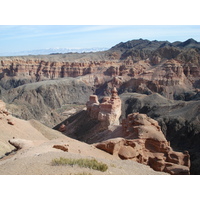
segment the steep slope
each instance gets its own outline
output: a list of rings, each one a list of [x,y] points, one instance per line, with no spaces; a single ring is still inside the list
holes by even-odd
[[[56,124],[60,122],[60,120],[64,119],[62,115],[58,115],[57,110],[63,107],[68,104],[74,105],[78,105],[82,104],[87,100],[89,95],[93,93],[93,88],[89,85],[86,84],[80,80],[76,79],[68,78],[67,79],[44,81],[30,84],[26,84],[22,86],[3,92],[3,98],[7,105],[8,110],[16,116],[27,120],[32,119],[37,119],[41,122],[51,127]]]
[[[0,152],[0,157],[4,156],[5,154],[6,153],[11,152],[15,149],[8,141],[14,137],[15,138],[20,138],[22,139],[34,141],[35,144],[39,144],[47,141],[53,139],[60,138],[64,138],[64,136],[58,132],[51,129],[34,120],[28,121],[23,120],[16,118],[9,114],[10,113],[6,110],[5,105],[1,100],[0,102],[0,141],[1,145]]]
[[[114,157],[98,149],[91,145],[69,138],[58,132],[49,128],[34,120],[28,121],[18,119],[10,115],[5,108],[5,104],[0,100],[0,173],[2,175],[46,175],[59,175],[63,174],[67,175],[80,174],[98,174],[102,175],[107,174],[147,174],[160,175],[166,173],[156,172],[154,171],[147,166],[131,161],[121,161],[118,157]],[[57,159],[61,157],[75,159],[95,159],[100,162],[107,163],[108,169],[104,172],[100,172],[92,169],[84,168],[77,166],[53,166],[51,163],[53,159]]]

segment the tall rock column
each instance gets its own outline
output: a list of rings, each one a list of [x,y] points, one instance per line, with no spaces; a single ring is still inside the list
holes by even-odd
[[[103,121],[105,121],[108,126],[111,125],[119,125],[119,118],[121,115],[121,100],[119,96],[118,97],[117,89],[114,87],[111,92],[112,94],[110,98],[107,97],[103,99],[103,101],[100,105],[100,110],[98,116],[98,120]]]
[[[99,120],[102,124],[102,126],[107,127],[111,125],[119,125],[119,118],[121,115],[121,100],[117,93],[117,89],[114,87],[111,92],[111,97],[104,97],[101,104],[100,102],[99,104],[98,97],[95,95],[91,95],[89,100],[86,105],[87,106],[87,110],[91,118]]]

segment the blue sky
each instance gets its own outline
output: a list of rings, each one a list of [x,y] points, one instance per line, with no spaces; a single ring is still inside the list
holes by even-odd
[[[109,48],[121,42],[125,42],[129,40],[137,39],[142,38],[142,39],[157,40],[167,40],[171,42],[178,41],[184,41],[190,38],[200,41],[200,25],[161,25],[116,25],[0,25],[0,53],[11,52],[18,52],[23,51],[50,48],[83,48],[104,47]]]

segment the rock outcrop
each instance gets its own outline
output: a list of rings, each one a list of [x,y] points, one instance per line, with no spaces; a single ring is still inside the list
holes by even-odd
[[[39,81],[53,79],[68,77],[74,77],[83,76],[87,74],[91,74],[96,72],[99,70],[103,70],[103,68],[108,68],[111,66],[119,66],[118,62],[112,61],[99,61],[77,62],[71,62],[47,61],[41,60],[13,58],[14,59],[5,59],[1,60],[0,65],[0,79],[4,77],[4,78],[9,77],[15,77],[31,79],[34,81]],[[108,73],[111,75],[112,71],[111,73]]]
[[[122,118],[126,118],[127,115],[133,113],[137,112],[145,114],[159,122],[159,124],[166,138],[170,143],[171,147],[176,150],[182,152],[185,150],[189,151],[191,163],[190,174],[200,174],[199,168],[200,170],[199,154],[200,150],[199,146],[200,138],[200,125],[199,121],[200,115],[200,102],[197,95],[191,91],[190,93],[186,93],[185,95],[189,101],[177,100],[170,100],[156,93],[149,95],[134,93],[128,93],[120,95],[120,97],[122,100]]]
[[[91,95],[89,100],[86,105],[87,106],[87,110],[91,118],[98,119],[96,120],[101,121],[104,126],[107,127],[111,125],[119,125],[119,118],[121,115],[121,100],[118,95],[117,93],[117,89],[114,87],[111,91],[112,94],[111,97],[104,97],[101,104],[100,102],[99,104],[98,97],[95,95]]]
[[[96,147],[101,149],[111,154],[119,156],[122,159],[131,159],[144,164],[148,165],[152,168],[157,171],[161,171],[166,172],[172,174],[190,174],[190,157],[188,152],[186,150],[184,153],[178,152],[173,151],[161,130],[158,122],[146,116],[145,114],[134,113],[128,115],[127,119],[123,119],[122,125],[124,138],[120,138],[110,139],[96,144]]]
[[[54,145],[53,148],[59,149],[65,152],[68,152],[68,146],[70,145],[64,144],[62,145],[58,144],[56,145]]]
[[[87,110],[79,113],[68,119],[56,127],[58,131],[64,123],[66,125],[66,129],[63,133],[69,136],[82,141],[90,143],[96,143],[96,147],[122,159],[129,159],[148,165],[156,171],[161,171],[173,174],[190,174],[190,154],[186,151],[183,153],[173,151],[169,143],[166,139],[157,121],[144,114],[135,113],[129,114],[127,118],[122,120],[121,125],[119,123],[119,118],[121,114],[121,100],[117,93],[115,86],[111,91],[112,93],[111,97],[104,97],[101,103],[100,103],[96,95],[91,95],[89,100],[87,103]]]

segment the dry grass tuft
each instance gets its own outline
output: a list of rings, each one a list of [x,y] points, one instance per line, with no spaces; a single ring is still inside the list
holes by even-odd
[[[108,169],[108,166],[105,164],[94,159],[73,159],[60,157],[59,159],[53,159],[51,164],[54,166],[63,165],[69,165],[71,166],[78,165],[78,166],[92,169],[104,172]]]

